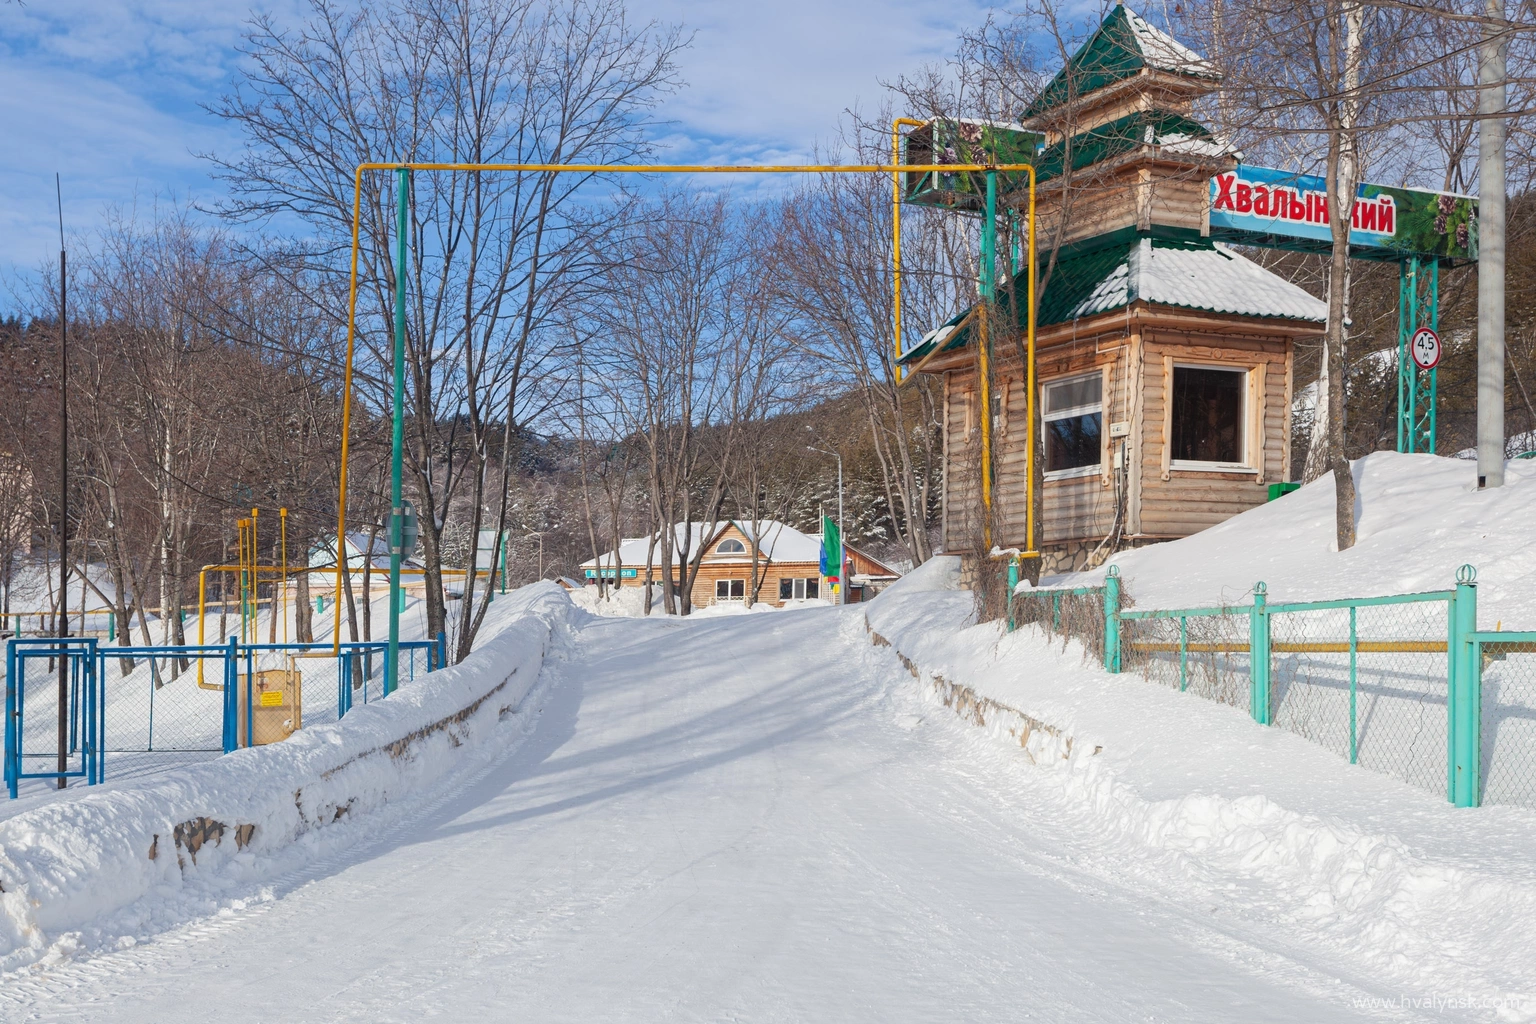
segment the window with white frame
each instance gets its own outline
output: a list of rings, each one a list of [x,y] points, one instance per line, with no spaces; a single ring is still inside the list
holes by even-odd
[[[1175,365],[1173,369],[1171,459],[1174,464],[1191,463],[1244,468],[1246,461],[1245,412],[1248,372],[1241,369]]]
[[[716,554],[740,554],[745,553],[746,549],[742,541],[733,538],[729,538],[722,541],[717,545]]]
[[[1102,456],[1102,375],[1096,373],[1050,382],[1044,385],[1042,418],[1045,443],[1045,472],[1049,474],[1078,475],[1090,467],[1099,467]]]
[[[745,579],[721,579],[716,581],[716,601],[743,601],[745,594]]]

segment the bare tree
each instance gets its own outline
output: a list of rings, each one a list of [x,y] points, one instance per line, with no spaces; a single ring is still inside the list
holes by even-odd
[[[247,135],[247,152],[218,162],[234,194],[228,213],[251,220],[289,212],[305,219],[335,252],[334,271],[342,274],[352,225],[352,169],[361,162],[394,160],[491,163],[624,163],[648,152],[649,108],[676,81],[672,57],[683,42],[677,29],[629,23],[620,0],[398,0],[353,11],[329,0],[311,0],[310,19],[292,32],[260,16],[247,36],[250,62],[237,89],[215,108]],[[591,232],[581,199],[598,175],[443,173],[418,176],[411,195],[407,371],[410,387],[406,459],[420,515],[429,633],[445,628],[443,533],[455,507],[468,513],[467,534],[476,537],[487,514],[505,531],[506,497],[486,494],[489,482],[504,481],[515,444],[552,401],[548,377],[563,307],[590,272]],[[394,286],[392,182],[377,174],[364,181],[359,264],[361,373],[373,409],[387,410],[391,316]],[[477,603],[473,572],[466,579],[454,658],[466,655],[490,600],[488,589]]]

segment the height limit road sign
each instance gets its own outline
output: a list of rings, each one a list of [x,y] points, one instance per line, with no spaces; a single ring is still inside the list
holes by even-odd
[[[1426,327],[1421,327],[1413,335],[1409,345],[1411,355],[1416,365],[1423,370],[1430,370],[1436,367],[1441,358],[1442,348],[1440,339],[1436,332]]]

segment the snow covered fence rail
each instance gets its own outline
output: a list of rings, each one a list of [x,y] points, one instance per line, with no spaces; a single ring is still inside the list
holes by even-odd
[[[1147,679],[1248,711],[1256,721],[1290,730],[1350,760],[1435,792],[1464,807],[1486,802],[1536,807],[1536,639],[1476,633],[1475,571],[1468,565],[1458,576],[1457,589],[1424,593],[1283,604],[1270,604],[1264,583],[1254,586],[1251,604],[1210,608],[1126,609],[1119,605],[1118,580],[1112,570],[1103,587],[1019,588],[1009,607],[1013,624],[1036,624],[1050,635],[1076,639],[1110,671],[1135,671]]]
[[[86,928],[132,930],[146,911],[133,906],[148,896],[161,903],[183,889],[204,900],[229,883],[269,877],[272,861],[300,843],[321,851],[353,840],[356,832],[332,827],[427,787],[471,759],[491,757],[496,748],[488,742],[502,717],[516,713],[538,677],[554,630],[575,611],[557,586],[533,585],[497,601],[484,640],[464,663],[415,679],[384,700],[354,708],[342,721],[305,729],[282,743],[246,749],[173,772],[29,809],[0,823],[0,971],[37,960],[60,935]]]

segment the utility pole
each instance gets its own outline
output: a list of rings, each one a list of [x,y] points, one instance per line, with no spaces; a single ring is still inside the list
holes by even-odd
[[[1486,0],[1487,19],[1484,24],[1479,66],[1479,220],[1478,289],[1477,456],[1478,488],[1500,488],[1504,482],[1505,319],[1506,135],[1504,116],[1507,96],[1506,69],[1507,48],[1503,0]]]
[[[846,539],[843,516],[843,463],[840,454],[811,446],[806,446],[808,450],[831,456],[837,460],[838,474],[838,513],[837,522],[839,537],[839,564],[837,568],[839,580],[839,605],[846,604],[848,585],[846,567],[848,560],[846,556]]]
[[[395,304],[393,362],[393,413],[391,471],[391,495],[388,641],[384,681],[386,695],[397,689],[399,678],[400,572],[404,546],[403,463],[404,378],[408,217],[408,198],[410,182],[410,169],[397,168],[397,257],[395,263]]]
[[[66,656],[65,641],[69,635],[67,603],[69,496],[68,465],[69,458],[67,389],[68,379],[67,330],[67,254],[63,230],[61,179],[56,171],[56,194],[58,206],[60,237],[59,321],[60,329],[59,395],[60,401],[60,491],[59,548],[59,603],[58,634],[59,640],[58,679],[57,770],[59,774],[57,788],[66,789],[67,781],[63,774],[67,769],[68,741],[69,660]]]

